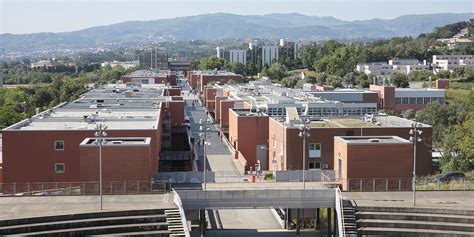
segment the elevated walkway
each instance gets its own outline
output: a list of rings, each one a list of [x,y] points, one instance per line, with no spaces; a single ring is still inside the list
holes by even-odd
[[[177,191],[181,199],[183,209],[187,210],[210,209],[236,209],[259,208],[272,208],[276,207],[295,208],[335,208],[335,198],[336,198],[334,189],[310,189],[288,190],[284,189],[276,190],[261,189],[257,190],[215,190],[211,191],[191,190],[179,190]]]

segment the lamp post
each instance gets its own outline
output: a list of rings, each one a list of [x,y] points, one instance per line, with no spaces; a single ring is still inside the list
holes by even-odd
[[[416,147],[418,142],[423,142],[421,137],[422,131],[418,129],[421,128],[422,124],[418,122],[414,121],[411,125],[411,128],[409,132],[410,136],[410,140],[413,144],[413,178],[412,182],[413,198],[413,206],[417,205],[416,204]]]
[[[107,126],[100,123],[96,125],[95,130],[95,137],[97,137],[95,143],[99,145],[99,185],[100,205],[100,210],[103,210],[103,187],[102,160],[102,147],[104,140],[104,136],[105,138],[108,134],[104,131],[107,129]]]
[[[298,135],[300,137],[302,137],[303,141],[303,174],[302,172],[303,180],[303,187],[305,190],[305,179],[306,161],[306,138],[310,136],[309,130],[310,132],[309,123],[310,121],[307,119],[300,118],[300,127],[299,129],[300,131]]]
[[[200,119],[199,123],[203,126],[200,127],[201,134],[199,135],[202,140],[203,148],[203,176],[204,190],[205,192],[207,188],[206,179],[207,161],[206,146],[209,145],[211,144],[205,140],[207,140],[207,134],[209,130],[208,125],[210,123],[210,119]]]

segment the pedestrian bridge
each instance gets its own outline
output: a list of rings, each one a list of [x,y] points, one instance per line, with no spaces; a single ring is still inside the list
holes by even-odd
[[[176,190],[181,200],[183,209],[187,210],[210,209],[235,209],[258,208],[273,208],[277,207],[284,208],[335,208],[336,202],[336,189],[259,189],[257,190],[214,190],[210,191],[194,190]]]

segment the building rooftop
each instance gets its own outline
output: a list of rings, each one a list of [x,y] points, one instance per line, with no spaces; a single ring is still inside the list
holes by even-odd
[[[387,127],[410,127],[414,121],[403,118],[382,114],[375,115],[367,115],[364,117],[349,117],[345,116],[311,119],[309,126],[312,128],[354,128]],[[272,118],[280,123],[284,123],[285,126],[289,128],[299,128],[299,123],[285,123],[284,119],[278,118]],[[432,127],[425,124],[421,124],[421,127]]]
[[[149,137],[115,137],[111,138],[104,138],[103,141],[103,146],[145,146],[150,144],[151,138]],[[98,146],[97,142],[97,138],[93,137],[91,138],[86,138],[81,142],[80,146]]]
[[[169,73],[169,71],[165,70],[138,70],[124,76],[129,77],[166,77]]]
[[[397,136],[338,136],[334,138],[349,144],[401,144],[410,144],[412,143],[408,140],[404,139]]]
[[[169,97],[162,96],[164,87],[151,88],[147,87],[125,87],[125,85],[109,85],[102,88],[89,91],[73,102],[67,103],[63,103],[51,109],[42,112],[28,119],[24,120],[5,129],[6,130],[91,130],[95,129],[96,124],[100,122],[108,126],[108,129],[115,130],[122,130],[135,129],[139,130],[156,129],[160,113],[160,107],[162,102],[170,101]],[[123,91],[117,92],[117,88],[122,88]]]

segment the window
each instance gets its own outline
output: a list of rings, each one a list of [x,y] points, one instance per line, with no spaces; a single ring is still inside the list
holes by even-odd
[[[416,99],[418,99],[414,97],[410,97],[409,100],[410,100],[410,104],[416,104]]]
[[[402,104],[408,104],[409,100],[409,98],[407,97],[403,97],[402,100]]]
[[[64,150],[64,141],[55,141],[54,144],[54,149],[60,151]]]
[[[423,97],[418,97],[417,96],[416,101],[417,99],[416,104],[423,104]]]
[[[309,162],[309,169],[321,169],[321,163],[319,162]]]
[[[63,163],[56,163],[55,166],[55,173],[65,173],[65,164]]]
[[[430,97],[424,97],[424,104],[428,104],[431,103]]]
[[[321,157],[321,144],[319,143],[312,143],[310,144],[309,145],[309,158],[314,158],[318,157],[317,158]]]
[[[395,104],[401,104],[401,98],[395,98]]]

